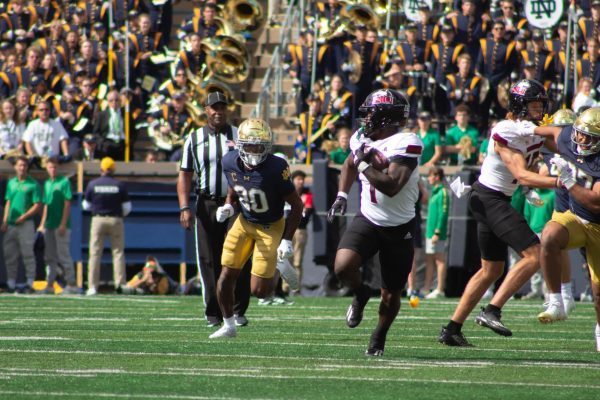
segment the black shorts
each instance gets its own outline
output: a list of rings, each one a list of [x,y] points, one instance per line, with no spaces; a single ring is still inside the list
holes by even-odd
[[[389,290],[402,290],[406,284],[408,276],[411,271],[414,253],[414,219],[405,224],[391,227],[382,227],[374,224],[365,217],[358,213],[344,233],[337,249],[350,249],[358,253],[362,258],[363,263],[372,257],[378,252],[381,266],[381,274],[382,288]]]
[[[490,189],[477,182],[473,185],[473,189],[469,194],[469,208],[477,222],[478,241],[482,259],[489,261],[506,261],[507,245],[518,253],[534,245],[539,243],[539,238],[531,229],[522,215],[511,206],[511,198],[498,191]]]

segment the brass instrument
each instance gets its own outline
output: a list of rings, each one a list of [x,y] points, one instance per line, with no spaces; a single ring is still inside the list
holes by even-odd
[[[511,85],[510,78],[507,77],[502,80],[498,85],[497,90],[497,99],[500,106],[506,110],[508,109],[509,97],[509,92]]]
[[[353,4],[346,7],[345,14],[350,19],[352,28],[361,25],[363,25],[369,28],[378,30],[380,26],[380,21],[379,17],[375,11],[369,6],[365,4]]]
[[[253,31],[257,29],[261,26],[265,19],[262,7],[256,0],[229,0],[226,5],[224,10],[224,14],[227,19],[231,21],[235,29],[239,31]]]
[[[243,82],[248,78],[249,72],[247,60],[236,51],[222,48],[218,50],[213,50],[206,54],[206,65],[214,77],[230,84],[235,84]]]
[[[158,149],[166,151],[171,151],[175,148],[183,145],[185,137],[181,137],[175,133],[171,131],[170,127],[167,121],[160,119],[151,124],[148,129],[148,135],[151,139]],[[181,131],[184,131],[188,126],[184,126]],[[162,128],[167,128],[168,130]]]
[[[479,98],[478,100],[481,105],[485,100],[486,99],[489,92],[490,88],[489,80],[486,78],[482,76],[480,76],[481,80],[481,84],[480,89]]]
[[[355,83],[359,81],[362,74],[362,61],[360,53],[356,50],[350,49],[347,63],[352,66],[352,70],[349,74],[349,78],[350,82]]]
[[[235,51],[246,60],[249,60],[249,54],[245,44],[245,40],[242,35],[236,34],[231,35],[218,35],[213,37],[209,37],[202,40],[201,45],[202,50],[207,54],[213,51],[218,51],[222,49],[226,49]]]
[[[201,82],[199,89],[199,98],[200,104],[205,104],[208,94],[217,91],[223,93],[227,99],[228,103],[228,110],[234,112],[237,105],[235,101],[234,93],[230,86],[226,83],[220,81],[216,79],[208,78]]]
[[[221,17],[216,17],[215,16],[214,21],[218,28],[217,29],[215,35],[227,36],[231,36],[236,34],[237,32],[232,23],[225,19]]]
[[[387,14],[387,5],[388,1],[386,0],[370,0],[370,5],[374,12],[380,17],[385,17]]]

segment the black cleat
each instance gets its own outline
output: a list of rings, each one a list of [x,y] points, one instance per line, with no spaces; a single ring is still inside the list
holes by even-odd
[[[365,356],[374,357],[378,357],[383,356],[384,352],[384,350],[382,349],[373,348],[369,347],[365,352]]]
[[[497,315],[491,312],[486,312],[484,308],[482,308],[480,314],[475,318],[475,322],[481,326],[486,327],[490,329],[496,333],[502,336],[512,336],[512,331],[505,326],[501,321],[501,315],[499,314]]]
[[[347,326],[351,328],[357,327],[361,322],[363,318],[363,312],[366,305],[369,299],[367,299],[362,302],[355,296],[353,299],[352,303],[349,307],[347,311],[346,318]]]
[[[473,345],[469,343],[462,333],[463,332],[453,332],[449,331],[446,327],[443,327],[439,337],[438,338],[439,342],[448,346],[465,347],[473,347]]]

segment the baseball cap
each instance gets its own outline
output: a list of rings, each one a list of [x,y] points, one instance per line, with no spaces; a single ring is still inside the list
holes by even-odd
[[[113,172],[115,169],[115,163],[113,159],[109,157],[105,157],[101,160],[100,167],[102,171],[108,171]]]
[[[208,94],[206,102],[206,106],[211,106],[218,103],[222,103],[226,105],[228,105],[229,104],[225,95],[221,92],[216,91],[218,92],[212,92]]]
[[[600,5],[600,0],[592,0],[590,4],[592,5],[590,6],[595,6]]]
[[[454,28],[450,25],[448,24],[444,24],[442,27],[441,31],[444,32],[450,32],[450,31],[454,32]]]
[[[406,30],[417,30],[417,24],[413,22],[411,22],[406,25]]]
[[[30,82],[31,84],[31,86],[36,86],[42,83],[45,83],[44,79],[39,75],[36,75],[32,77]]]
[[[418,114],[418,119],[427,120],[431,119],[431,114],[427,111],[423,111]]]
[[[76,86],[72,84],[69,84],[65,86],[64,89],[65,92],[77,92],[78,90]]]

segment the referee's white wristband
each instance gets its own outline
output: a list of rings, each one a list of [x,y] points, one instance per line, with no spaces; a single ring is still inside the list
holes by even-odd
[[[348,197],[348,194],[346,192],[340,191],[337,193],[337,197],[341,197],[345,199],[349,198]]]
[[[363,173],[366,169],[370,167],[370,164],[366,163],[365,161],[361,161],[358,165],[357,168],[359,172],[359,173]]]

